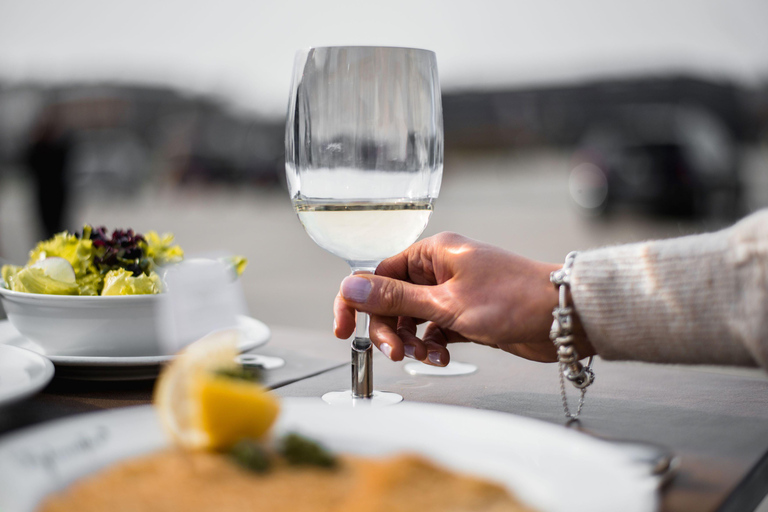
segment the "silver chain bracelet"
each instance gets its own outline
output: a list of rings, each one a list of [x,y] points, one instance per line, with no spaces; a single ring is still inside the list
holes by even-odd
[[[569,253],[566,257],[563,268],[552,272],[549,279],[559,291],[559,303],[552,313],[554,318],[550,332],[550,337],[557,350],[561,397],[566,418],[571,422],[577,420],[582,410],[587,387],[593,383],[595,377],[592,369],[593,357],[590,357],[586,368],[580,363],[578,354],[574,346],[572,308],[567,305],[567,292],[570,287],[570,273],[575,259],[578,253],[574,251]],[[578,407],[575,413],[571,413],[568,403],[565,383],[566,379],[572,383],[580,392]]]

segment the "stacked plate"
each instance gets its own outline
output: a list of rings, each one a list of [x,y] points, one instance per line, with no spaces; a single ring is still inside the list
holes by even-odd
[[[0,344],[0,407],[19,401],[36,393],[46,386],[54,374],[54,367],[50,360],[36,353],[13,346]]]
[[[50,360],[55,365],[57,377],[82,380],[141,380],[155,378],[161,365],[171,360],[172,356],[159,354],[135,355],[114,355],[110,356],[90,355],[86,352],[78,355],[64,355],[52,353],[22,335],[18,331],[9,321],[0,321],[0,348],[17,352],[21,349],[35,353],[28,356],[31,358],[39,354]],[[267,343],[271,334],[269,328],[263,323],[251,317],[242,316],[238,318],[238,326],[241,332],[240,351],[248,351]],[[104,335],[104,344],[110,343],[109,335]]]

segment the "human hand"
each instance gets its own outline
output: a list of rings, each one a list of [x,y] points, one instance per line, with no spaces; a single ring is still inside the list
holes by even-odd
[[[382,262],[374,274],[358,274],[345,278],[334,303],[335,335],[345,340],[354,332],[356,310],[371,314],[370,337],[373,343],[392,360],[398,361],[407,356],[437,366],[445,366],[450,360],[447,344],[470,341],[494,347],[531,360],[549,362],[557,361],[556,350],[549,337],[553,308],[558,304],[558,293],[549,280],[549,274],[562,266],[533,261],[490,245],[481,243],[453,233],[442,233],[416,243],[405,251]],[[593,355],[594,351],[574,314],[575,348],[582,357]],[[417,325],[429,321],[422,337],[417,337]]]

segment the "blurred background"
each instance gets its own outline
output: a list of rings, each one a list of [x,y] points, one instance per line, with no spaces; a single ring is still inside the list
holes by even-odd
[[[444,230],[456,231],[534,258],[559,262],[569,250],[714,230],[768,204],[768,3],[757,0],[676,0],[550,2],[417,0],[378,2],[284,0],[276,3],[223,0],[213,3],[138,0],[125,5],[87,0],[4,1],[0,3],[0,259],[22,264],[36,241],[62,229],[77,230],[85,223],[138,230],[172,231],[189,254],[224,250],[246,256],[251,262],[243,278],[251,314],[267,323],[331,329],[331,304],[348,266],[313,244],[296,219],[284,186],[283,149],[284,118],[294,53],[299,48],[327,45],[385,45],[429,48],[437,52],[443,91],[446,149],[443,188],[425,236]]]

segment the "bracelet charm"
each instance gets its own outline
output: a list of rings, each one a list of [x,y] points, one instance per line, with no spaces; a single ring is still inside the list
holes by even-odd
[[[567,292],[570,287],[570,274],[577,252],[571,252],[566,257],[564,267],[550,273],[550,280],[559,291],[559,305],[553,309],[553,321],[549,337],[557,348],[558,366],[562,401],[566,417],[571,421],[578,419],[583,407],[586,388],[594,382],[594,373],[591,367],[594,358],[590,357],[587,366],[583,366],[573,344],[574,338],[572,333],[573,325],[573,308],[567,305]],[[575,413],[571,413],[568,403],[565,386],[566,379],[580,391],[579,404]]]

